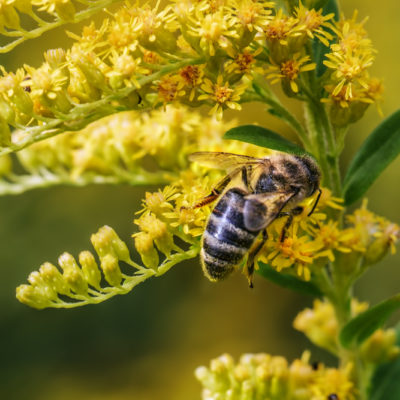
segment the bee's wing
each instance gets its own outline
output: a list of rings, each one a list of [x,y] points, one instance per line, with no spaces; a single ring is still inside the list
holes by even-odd
[[[270,192],[272,193],[253,194],[246,196],[243,210],[244,224],[247,229],[251,231],[260,231],[268,226],[278,216],[282,209],[295,193],[291,192]]]
[[[196,152],[189,155],[189,160],[197,162],[207,167],[220,169],[227,170],[228,172],[241,166],[242,165],[256,165],[261,163],[259,162],[265,162],[266,158],[257,158],[249,156],[223,152],[209,152],[206,151],[202,152]]]

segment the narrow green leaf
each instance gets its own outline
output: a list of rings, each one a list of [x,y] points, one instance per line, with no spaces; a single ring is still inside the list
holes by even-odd
[[[396,400],[400,399],[400,379],[397,378],[400,376],[400,358],[398,358],[391,362],[382,365],[378,367],[373,376],[372,380],[371,389],[370,400]],[[400,346],[400,325],[398,325],[396,329],[397,337],[397,345]]]
[[[314,38],[313,45],[313,49],[314,61],[316,64],[316,73],[317,77],[321,76],[325,71],[326,67],[323,63],[324,58],[326,53],[329,52],[329,47],[327,47],[323,44],[321,42],[318,38]],[[323,15],[326,15],[334,12],[335,16],[334,18],[337,22],[339,19],[339,8],[336,0],[329,0],[324,2],[325,4],[323,8]]]
[[[294,276],[278,272],[274,269],[268,265],[263,263],[259,263],[259,269],[257,270],[258,274],[276,284],[282,287],[295,291],[310,295],[316,297],[322,297],[322,293],[317,286],[316,286],[311,282],[302,281]]]
[[[353,159],[345,177],[344,184],[344,196],[346,205],[352,204],[361,198],[376,179],[383,171],[398,155],[400,151],[400,109],[388,117],[379,125],[374,130],[363,143]]]
[[[350,347],[353,345],[359,345],[371,335],[376,330],[384,325],[384,324],[394,311],[400,308],[400,293],[380,303],[355,317],[344,326],[340,333],[340,341],[344,347]]]
[[[308,154],[305,150],[276,133],[266,128],[254,125],[242,125],[228,130],[224,135],[224,139],[231,139],[253,144],[262,147],[274,150],[276,150],[293,154],[301,155]]]

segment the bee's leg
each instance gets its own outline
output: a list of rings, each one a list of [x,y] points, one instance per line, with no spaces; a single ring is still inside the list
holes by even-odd
[[[320,199],[322,192],[323,191],[319,188],[318,190],[319,192],[317,196],[316,200],[311,210],[308,215],[309,216],[311,216],[313,213]]]
[[[249,253],[244,272],[246,274],[250,288],[253,288],[253,278],[255,266],[255,260],[259,252],[260,252],[268,238],[268,234],[266,229],[264,229],[262,233],[262,239]]]
[[[212,190],[210,194],[206,196],[193,206],[191,207],[182,207],[182,209],[190,208],[194,209],[196,208],[200,208],[212,202],[218,198],[225,188],[237,174],[241,172],[242,176],[243,183],[248,187],[248,172],[246,167],[241,167],[236,169],[229,174],[224,177]]]
[[[182,209],[190,208],[194,209],[196,208],[200,208],[214,201],[221,193],[224,189],[229,183],[231,181],[234,174],[230,174],[226,176],[225,176],[212,190],[210,194],[206,196],[197,203],[191,207],[182,207]]]
[[[280,242],[284,242],[286,235],[286,233],[293,221],[293,217],[297,215],[300,215],[303,211],[303,207],[298,206],[292,209],[291,211],[287,212],[283,212],[279,213],[278,217],[288,216],[288,218],[283,228],[282,229],[280,236]]]

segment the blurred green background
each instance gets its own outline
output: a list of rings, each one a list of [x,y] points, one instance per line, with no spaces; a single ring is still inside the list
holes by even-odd
[[[334,363],[333,359],[311,346],[302,335],[292,329],[291,322],[298,311],[311,303],[311,299],[293,294],[256,277],[254,290],[249,290],[245,279],[239,273],[221,284],[212,284],[203,278],[198,261],[177,266],[165,276],[142,284],[129,295],[117,297],[99,305],[70,310],[32,310],[15,300],[15,287],[26,280],[28,274],[46,260],[53,262],[65,250],[77,255],[79,251],[90,247],[89,236],[104,224],[112,225],[123,238],[128,241],[134,228],[132,221],[144,192],[156,188],[141,188],[105,186],[94,186],[81,189],[62,187],[34,191],[15,197],[0,197],[0,234],[1,240],[0,263],[0,398],[11,400],[27,399],[32,400],[127,400],[194,400],[200,398],[200,386],[192,375],[196,366],[208,363],[211,358],[227,352],[236,357],[245,352],[266,352],[283,355],[291,359],[299,356],[306,347],[313,349],[313,359]],[[384,78],[385,90],[384,114],[388,115],[399,107],[400,79],[399,69],[400,59],[400,9],[397,1],[350,0],[342,2],[342,11],[350,17],[353,9],[358,9],[361,17],[371,16],[366,26],[378,52],[372,74]],[[356,292],[359,298],[374,303],[398,291],[400,281],[398,267],[400,259],[398,255],[386,259],[368,272],[358,285]],[[396,160],[384,173],[368,194],[370,209],[400,223],[400,161]],[[45,49],[69,45],[63,29],[22,45],[9,55],[2,55],[0,61],[9,71],[25,63],[39,66]],[[345,166],[362,141],[381,118],[372,106],[362,120],[353,126],[349,135],[343,160]],[[227,118],[239,117],[242,123],[257,122],[287,135],[286,127],[253,105],[247,105],[242,113],[226,113]]]

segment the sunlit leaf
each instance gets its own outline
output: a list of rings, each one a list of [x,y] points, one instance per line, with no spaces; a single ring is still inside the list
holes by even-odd
[[[345,177],[344,184],[344,194],[345,202],[348,206],[361,198],[376,179],[383,171],[398,155],[400,151],[400,109],[388,117],[379,125],[374,130],[363,143],[353,159]]]
[[[400,308],[400,293],[380,303],[355,317],[345,325],[340,333],[340,341],[344,347],[349,347],[353,345],[359,345],[371,335],[374,331],[383,326],[387,319],[391,316],[393,312]]]
[[[231,129],[226,132],[223,139],[231,139],[253,144],[262,147],[274,150],[276,150],[293,154],[302,155],[307,154],[305,150],[276,133],[266,128],[255,125],[243,125]]]

